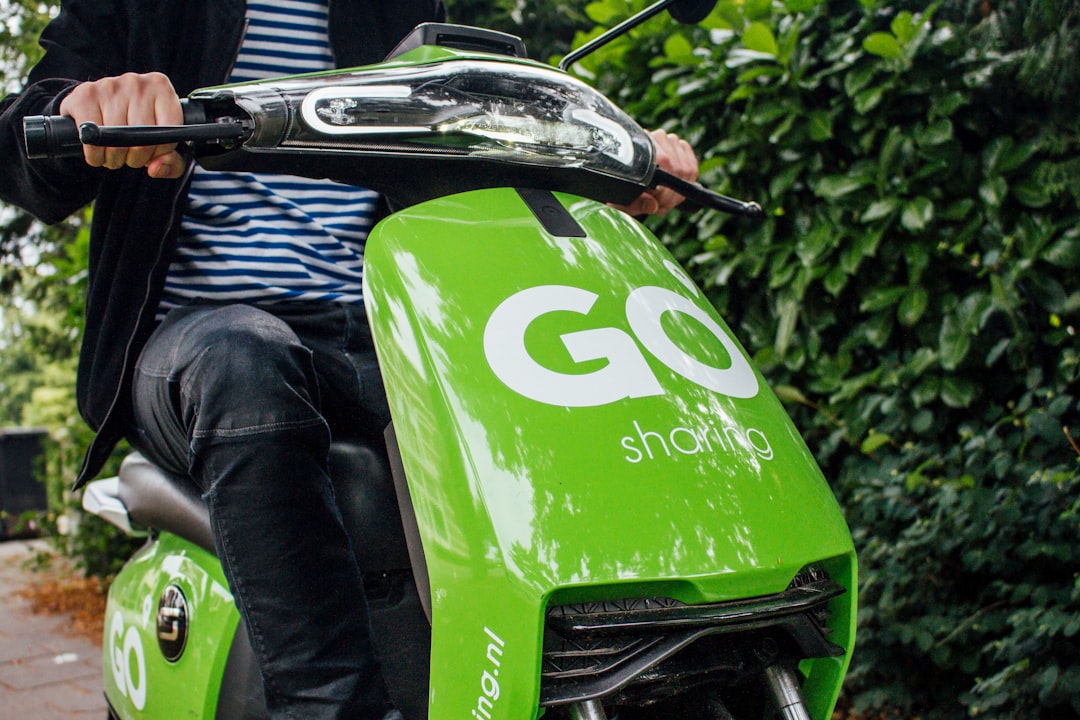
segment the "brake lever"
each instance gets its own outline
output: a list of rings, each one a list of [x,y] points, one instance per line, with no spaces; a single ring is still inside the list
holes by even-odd
[[[79,139],[82,144],[87,145],[109,147],[126,147],[149,146],[183,142],[232,141],[240,141],[244,139],[248,131],[238,119],[230,122],[220,122],[200,125],[122,126],[103,127],[91,122],[84,122],[79,127]]]
[[[691,210],[695,206],[718,210],[739,216],[755,220],[762,220],[766,215],[758,203],[751,201],[743,201],[720,194],[706,188],[698,183],[685,180],[674,175],[658,167],[654,173],[652,187],[663,186],[676,192],[686,198],[684,205],[689,204]]]

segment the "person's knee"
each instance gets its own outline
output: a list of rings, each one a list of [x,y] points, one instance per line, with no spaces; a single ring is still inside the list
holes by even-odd
[[[256,308],[222,308],[213,331],[203,336],[204,345],[197,360],[184,377],[181,391],[192,413],[191,419],[202,432],[254,432],[279,426],[314,421],[319,417],[318,385],[311,353],[283,321]]]

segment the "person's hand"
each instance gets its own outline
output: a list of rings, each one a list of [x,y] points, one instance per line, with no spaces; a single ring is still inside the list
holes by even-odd
[[[93,122],[103,126],[118,125],[176,125],[184,123],[179,99],[168,78],[160,73],[128,74],[80,84],[61,102],[60,113],[69,116],[77,123]],[[175,143],[147,147],[113,148],[85,146],[83,155],[90,166],[117,169],[125,166],[133,168],[145,168],[152,178],[178,178],[184,173],[185,162],[177,152]]]
[[[676,135],[662,130],[655,130],[649,133],[653,139],[656,150],[657,163],[660,168],[684,180],[695,181],[698,175],[698,163],[695,153],[687,142]],[[626,206],[614,205],[619,209],[633,216],[652,214],[665,215],[680,204],[686,198],[665,186],[648,190]]]

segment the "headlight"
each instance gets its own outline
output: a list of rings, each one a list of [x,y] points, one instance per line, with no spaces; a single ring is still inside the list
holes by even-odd
[[[653,145],[647,134],[618,108],[591,87],[563,73],[535,65],[470,59],[458,59],[417,67],[380,67],[306,76],[200,91],[204,99],[228,97],[252,115],[256,128],[246,147],[313,148],[360,152],[393,145],[393,152],[479,155],[514,162],[550,166],[581,167],[638,183],[647,181],[653,166]]]

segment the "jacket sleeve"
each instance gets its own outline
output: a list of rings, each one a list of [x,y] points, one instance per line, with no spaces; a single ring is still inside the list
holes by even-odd
[[[32,115],[56,115],[63,98],[81,82],[123,72],[123,44],[117,35],[122,25],[113,2],[102,0],[69,0],[64,3],[58,16],[46,26],[39,41],[46,53],[30,72],[25,88],[0,100],[0,161],[5,170],[0,175],[0,200],[21,207],[46,223],[58,222],[91,201],[95,196],[102,171],[88,166],[79,158],[29,161],[26,157],[22,126],[23,118]]]

